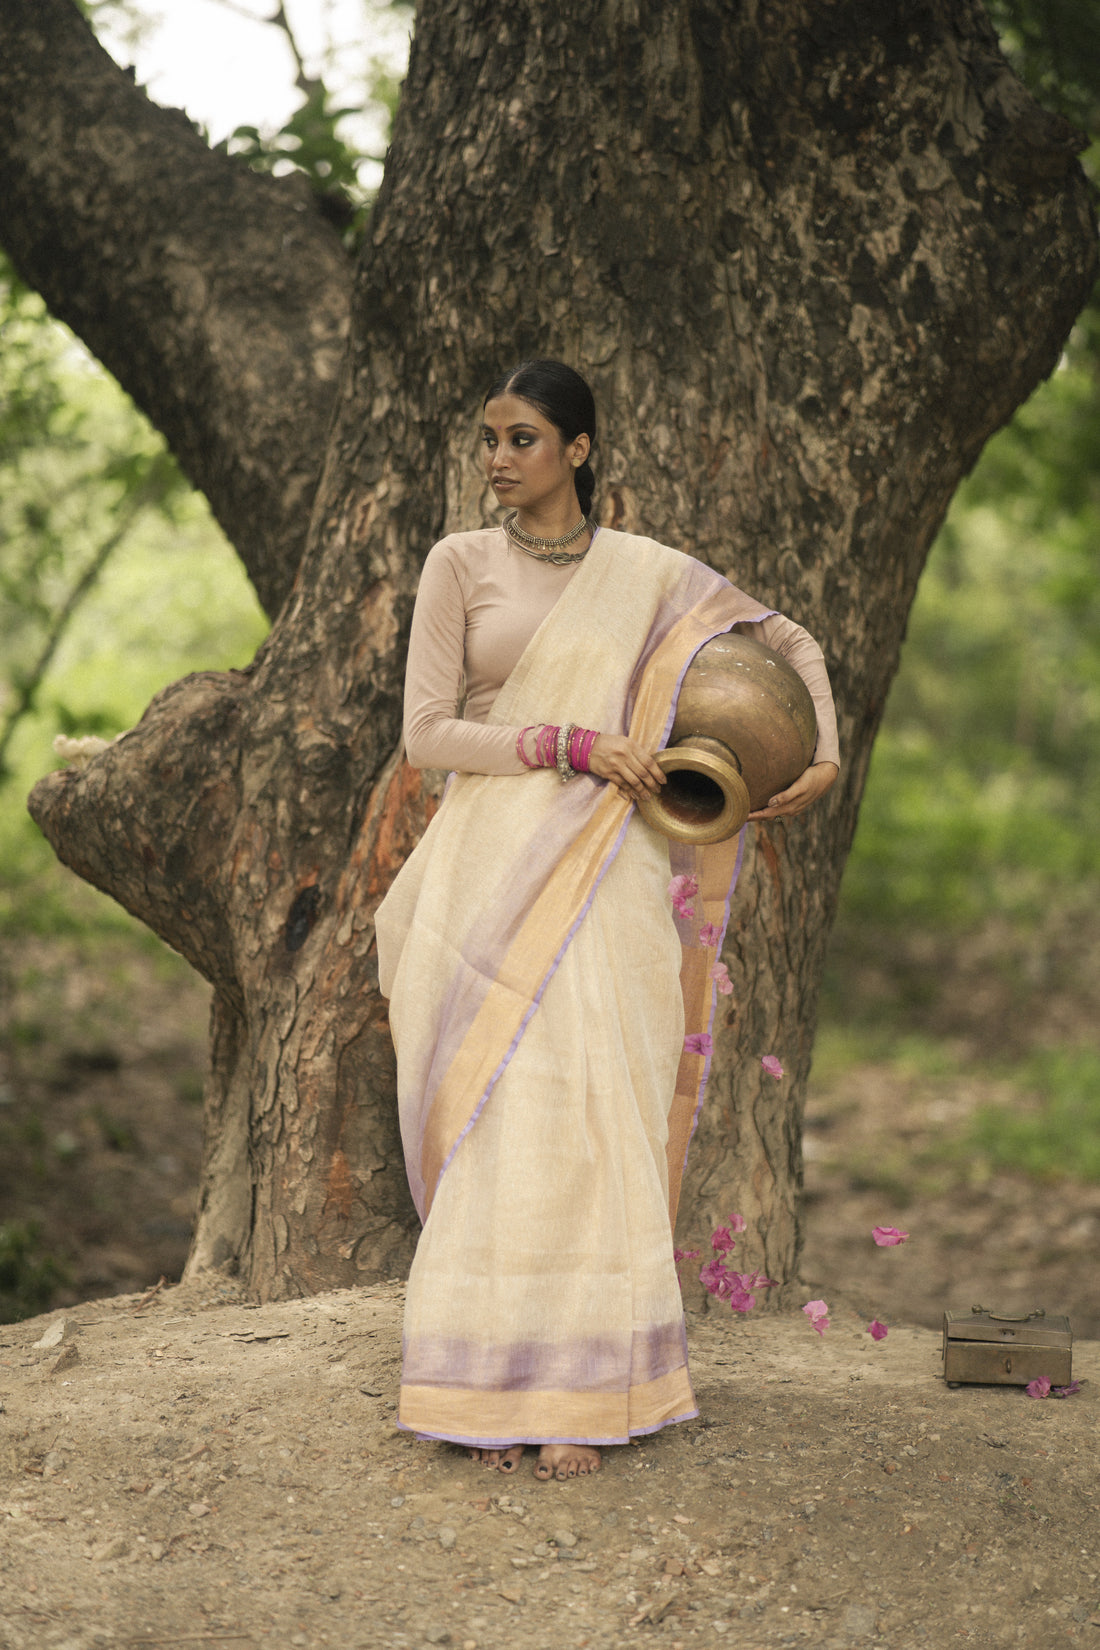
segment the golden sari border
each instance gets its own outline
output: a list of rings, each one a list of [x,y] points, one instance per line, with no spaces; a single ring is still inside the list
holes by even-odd
[[[528,1391],[498,1392],[426,1386],[401,1386],[398,1424],[401,1429],[480,1447],[503,1447],[520,1442],[541,1443],[566,1442],[610,1445],[693,1416],[697,1410],[686,1366],[620,1393],[581,1391]]]

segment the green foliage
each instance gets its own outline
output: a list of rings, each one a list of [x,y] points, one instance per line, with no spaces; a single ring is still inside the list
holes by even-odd
[[[383,55],[365,53],[365,69],[352,99],[335,97],[330,88],[338,69],[336,48],[332,44],[312,71],[306,64],[284,8],[280,5],[266,21],[282,30],[298,66],[297,86],[304,100],[277,131],[261,131],[256,125],[240,125],[217,149],[239,156],[255,169],[281,176],[295,171],[305,177],[324,212],[342,232],[349,249],[357,248],[365,228],[375,189],[365,180],[369,171],[378,172],[398,100],[401,81]],[[412,7],[403,0],[367,0],[364,35],[385,15],[409,23]],[[381,138],[377,151],[364,149],[353,134],[361,130],[365,116]]]
[[[842,895],[842,922],[868,922],[884,928],[918,924],[961,929],[996,911],[1029,920],[1066,885],[1100,884],[1100,841],[1093,824],[1100,806],[1100,500],[1100,400],[1088,337],[1080,337],[1057,372],[989,445],[972,477],[960,489],[921,582],[898,675],[874,754],[860,824]]]
[[[32,1222],[8,1222],[0,1225],[0,1323],[13,1323],[33,1316],[47,1309],[54,1290],[68,1281],[66,1272],[55,1258],[41,1252],[39,1228]]]
[[[218,149],[240,156],[253,169],[280,175],[295,171],[304,175],[326,212],[345,233],[350,246],[356,244],[364,229],[369,207],[368,197],[359,184],[361,162],[369,158],[345,139],[339,128],[342,122],[359,111],[352,108],[332,108],[329,91],[320,80],[307,83],[304,101],[274,134],[262,134],[256,126],[240,125]]]
[[[1100,134],[1100,13],[1094,0],[987,0],[988,11],[1013,67],[1041,102],[1059,111],[1087,133]]]
[[[1064,1177],[1100,1183],[1100,1054],[1094,1048],[1039,1048],[1012,1075],[1021,1097],[1013,1104],[982,1107],[976,1114],[962,1144],[964,1151],[980,1153],[993,1168],[1021,1170],[1038,1179]]]
[[[6,756],[20,720],[33,710],[62,637],[113,555],[145,511],[155,511],[168,523],[178,522],[188,487],[162,442],[121,394],[103,396],[101,375],[68,332],[50,320],[40,299],[24,287],[4,261],[0,259],[0,538],[4,546],[0,575],[0,783],[10,775]]]
[[[266,623],[237,559],[211,521],[204,501],[185,484],[161,440],[112,381],[6,266],[0,263],[0,718],[0,933],[85,930],[88,925],[137,930],[131,919],[59,867],[25,811],[25,793],[53,760],[50,747],[55,734],[112,736],[135,723],[155,691],[190,670],[246,664],[266,632]]]

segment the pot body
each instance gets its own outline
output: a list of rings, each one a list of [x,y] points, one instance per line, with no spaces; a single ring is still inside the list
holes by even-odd
[[[732,632],[715,637],[698,651],[684,676],[668,746],[656,759],[669,778],[658,796],[649,796],[638,806],[650,825],[671,838],[701,844],[723,840],[739,831],[750,811],[759,808],[801,774],[812,759],[817,733],[813,701],[800,676],[780,655],[746,636]]]

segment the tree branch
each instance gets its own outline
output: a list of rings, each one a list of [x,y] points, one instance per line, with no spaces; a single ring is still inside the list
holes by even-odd
[[[350,260],[301,181],[261,177],[233,159],[210,151],[182,112],[157,108],[97,43],[72,0],[5,0],[0,16],[0,237],[23,278],[41,293],[54,314],[74,328],[165,436],[189,478],[206,493],[216,516],[242,558],[267,611],[274,614],[294,579],[317,484],[346,329],[351,286]]]

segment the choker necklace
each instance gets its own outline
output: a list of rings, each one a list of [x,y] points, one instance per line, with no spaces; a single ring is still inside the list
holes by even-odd
[[[595,531],[594,524],[583,514],[579,523],[567,533],[557,538],[542,538],[528,533],[517,524],[518,511],[512,511],[504,518],[503,527],[507,537],[520,549],[535,559],[557,566],[571,565],[579,562],[587,555],[590,545],[580,552],[566,554],[564,547],[576,541],[585,530]]]

